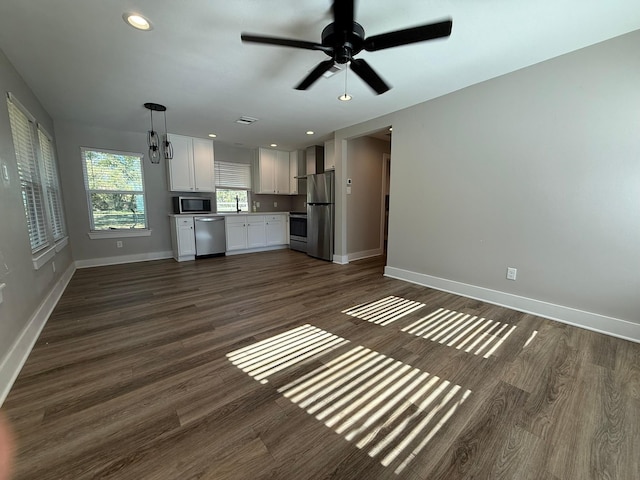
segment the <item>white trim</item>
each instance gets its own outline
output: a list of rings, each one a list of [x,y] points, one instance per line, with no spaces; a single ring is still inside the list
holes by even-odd
[[[116,229],[114,230],[96,231],[92,231],[87,233],[90,239],[109,239],[118,238],[139,237],[150,236],[153,230],[149,229]]]
[[[8,352],[0,361],[0,406],[2,405],[26,361],[48,319],[64,292],[76,269],[74,264],[72,263],[58,280],[52,289],[37,309]]]
[[[543,317],[608,335],[640,343],[640,324],[635,323],[620,319],[525,297],[428,275],[393,267],[386,266],[384,272],[385,276],[456,294]]]
[[[67,246],[68,242],[68,236],[66,236],[62,238],[55,243],[55,250],[57,254],[59,252]]]
[[[290,245],[286,244],[281,245],[269,246],[259,247],[247,249],[234,250],[230,251],[226,251],[225,254],[227,256],[250,253],[255,253],[259,252],[276,250],[283,249],[288,249]]]
[[[50,260],[55,257],[56,251],[55,245],[49,247],[42,251],[38,252],[38,255],[32,258],[33,264],[33,269],[38,270],[43,266]]]
[[[85,268],[131,263],[156,260],[173,258],[173,251],[164,251],[162,252],[157,252],[110,257],[106,257],[81,260],[77,260],[75,263],[76,268],[80,269]]]
[[[340,255],[334,254],[333,257],[333,263],[339,264],[341,265],[345,265],[349,263],[349,256],[347,255]]]
[[[365,251],[350,253],[348,255],[348,261],[358,260],[378,256],[383,255],[383,248],[381,247],[379,248]]]

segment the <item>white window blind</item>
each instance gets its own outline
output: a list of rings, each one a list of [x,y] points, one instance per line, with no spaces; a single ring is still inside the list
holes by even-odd
[[[46,132],[38,125],[38,136],[43,167],[44,183],[46,190],[46,197],[50,215],[53,238],[57,241],[65,237],[65,231],[62,199],[54,152],[52,141]]]
[[[147,229],[147,224],[142,163],[143,158],[142,154],[93,149],[81,147],[86,190],[88,197],[90,216],[91,230]]]
[[[216,187],[234,189],[251,190],[251,166],[247,164],[234,163],[221,161],[215,161],[215,181]]]
[[[17,160],[17,166],[21,184],[22,196],[26,216],[31,248],[34,253],[48,246],[46,220],[44,206],[44,194],[38,167],[35,133],[35,121],[28,117],[9,96],[7,101],[13,141]]]

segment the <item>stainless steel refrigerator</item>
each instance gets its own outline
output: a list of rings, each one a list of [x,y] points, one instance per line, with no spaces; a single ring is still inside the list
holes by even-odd
[[[307,251],[308,255],[318,258],[331,261],[333,260],[334,241],[334,213],[335,192],[334,171],[317,174],[312,174],[307,176]]]

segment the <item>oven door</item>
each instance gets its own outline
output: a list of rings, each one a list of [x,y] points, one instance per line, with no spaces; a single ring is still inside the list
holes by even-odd
[[[290,217],[290,248],[293,250],[301,251],[306,253],[307,249],[307,216],[302,214],[292,214]]]

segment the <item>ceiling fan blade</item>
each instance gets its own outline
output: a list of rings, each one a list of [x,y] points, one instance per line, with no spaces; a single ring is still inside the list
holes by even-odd
[[[320,63],[310,72],[308,76],[303,79],[294,89],[301,90],[306,90],[327,71],[334,65],[334,60],[330,59]]]
[[[351,32],[354,20],[354,0],[334,0],[333,2],[334,22],[338,31],[346,31]]]
[[[447,37],[451,34],[452,26],[452,19],[444,21],[420,26],[412,28],[394,31],[366,38],[364,44],[365,51],[375,51],[403,45],[425,41],[440,38]]]
[[[240,38],[244,42],[249,42],[262,44],[282,46],[302,49],[319,50],[329,54],[333,53],[333,49],[318,43],[300,40],[277,37],[255,35],[242,33]]]
[[[356,59],[350,61],[350,68],[363,80],[379,95],[386,92],[391,88],[369,65],[364,59]]]

